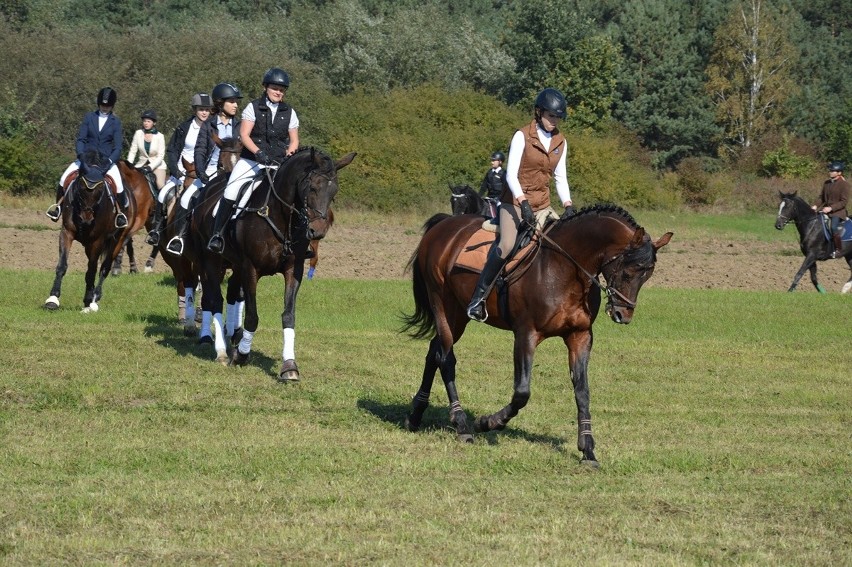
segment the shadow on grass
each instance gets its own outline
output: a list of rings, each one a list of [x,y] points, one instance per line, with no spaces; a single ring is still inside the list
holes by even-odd
[[[208,360],[215,363],[215,350],[212,344],[198,344],[198,336],[188,336],[184,335],[183,327],[179,326],[174,318],[157,315],[149,315],[142,318],[146,324],[144,331],[146,335],[155,338],[158,345],[172,350],[182,356],[191,356],[200,360]],[[259,368],[273,377],[278,377],[278,360],[252,350],[247,365]],[[229,356],[234,347],[229,344],[228,349]]]
[[[500,437],[523,440],[532,443],[549,445],[562,452],[570,449],[565,447],[566,439],[559,437],[530,433],[519,428],[513,427],[510,423],[505,430],[474,434],[479,439],[485,439],[489,445],[498,445]],[[358,408],[369,413],[383,421],[394,425],[406,431],[405,421],[411,409],[410,404],[384,403],[370,399],[360,398],[357,403]],[[449,406],[430,407],[425,411],[418,431],[441,430],[455,430],[449,420]],[[465,412],[469,424],[473,425],[477,417],[467,410]]]

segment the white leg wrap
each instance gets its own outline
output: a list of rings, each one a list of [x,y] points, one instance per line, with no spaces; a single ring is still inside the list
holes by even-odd
[[[242,338],[238,346],[238,349],[241,354],[246,355],[251,351],[251,347],[254,334],[255,333],[244,330]]]
[[[195,301],[194,288],[190,287],[185,287],[185,304],[186,320],[189,322],[193,321],[195,317]]]
[[[283,328],[283,360],[295,360],[295,330],[292,328]]]
[[[235,323],[236,318],[237,314],[237,308],[236,304],[228,304],[226,310],[226,335],[229,337],[233,336],[234,332],[237,327]]]
[[[245,305],[245,301],[238,301],[236,304],[236,317],[235,315],[236,328],[239,328],[243,326],[244,321]]]
[[[223,333],[222,313],[217,313],[211,318],[213,319],[214,341],[214,346],[217,353],[226,353],[227,350]],[[204,312],[205,317],[208,312]]]

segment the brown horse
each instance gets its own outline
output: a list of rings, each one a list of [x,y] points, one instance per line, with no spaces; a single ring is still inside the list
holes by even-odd
[[[592,325],[598,313],[602,289],[607,297],[606,311],[614,322],[625,324],[631,321],[640,288],[654,272],[657,251],[671,240],[671,232],[654,242],[626,211],[616,206],[597,206],[584,209],[574,216],[548,225],[539,236],[534,251],[526,255],[487,298],[488,324],[514,333],[514,393],[509,404],[496,413],[478,418],[473,425],[477,432],[500,430],[528,403],[534,351],[538,344],[548,337],[561,337],[569,351],[569,365],[578,411],[578,447],[586,463],[596,466],[590,416],[587,368],[592,346]],[[456,264],[456,260],[482,224],[482,217],[439,214],[427,221],[422,239],[409,264],[413,274],[414,314],[404,317],[405,328],[415,339],[432,337],[419,390],[413,400],[413,409],[407,420],[407,427],[413,431],[418,429],[427,406],[435,373],[440,369],[450,402],[450,420],[461,440],[473,442],[473,430],[469,425],[456,390],[454,345],[461,337],[469,321],[466,310],[479,276],[476,272]],[[605,278],[606,284],[599,283],[599,273]]]
[[[329,208],[338,190],[337,172],[353,160],[356,153],[351,153],[336,161],[316,148],[301,148],[285,159],[276,170],[269,168],[263,170],[264,177],[224,232],[225,248],[223,256],[206,250],[212,230],[214,209],[226,183],[214,180],[207,186],[205,198],[199,201],[193,211],[190,248],[194,264],[201,266],[202,306],[205,313],[210,312],[215,331],[214,344],[218,362],[228,362],[227,349],[222,331],[222,300],[221,285],[225,265],[230,265],[233,271],[228,286],[229,309],[241,289],[245,300],[245,320],[239,342],[230,359],[230,364],[243,365],[248,361],[253,336],[258,326],[256,296],[258,279],[281,272],[285,281],[284,311],[282,321],[284,338],[283,363],[278,379],[285,382],[300,380],[295,360],[295,320],[296,298],[303,275],[305,258],[310,241],[322,239],[329,228]]]
[[[125,161],[119,162],[118,167],[128,198],[129,205],[126,214],[129,224],[123,229],[115,228],[115,219],[118,209],[107,180],[101,176],[93,173],[97,168],[100,161],[96,154],[90,153],[84,157],[78,176],[69,182],[63,201],[66,205],[62,207],[62,224],[59,236],[59,258],[50,297],[45,301],[44,308],[54,311],[60,307],[61,284],[68,267],[68,256],[72,243],[76,240],[84,246],[88,261],[85,277],[86,287],[83,300],[83,313],[98,311],[104,281],[108,275],[114,257],[132,235],[148,223],[153,203],[153,197],[145,176]],[[95,286],[95,275],[101,260],[98,282]]]

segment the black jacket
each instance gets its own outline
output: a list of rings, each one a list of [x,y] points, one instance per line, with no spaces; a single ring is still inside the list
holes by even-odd
[[[215,145],[212,134],[217,133],[217,126],[218,116],[212,116],[202,124],[195,147],[194,154],[194,162],[197,164],[205,164],[198,170],[205,170],[214,151]],[[233,138],[239,139],[240,133],[240,118],[234,116],[231,120]]]

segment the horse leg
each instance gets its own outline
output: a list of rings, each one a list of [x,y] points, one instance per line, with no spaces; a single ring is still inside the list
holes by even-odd
[[[810,276],[811,281],[817,291],[824,294],[828,292],[819,284],[817,277],[817,265],[815,261],[809,268]]]
[[[116,255],[113,263],[112,270],[112,275],[117,276],[121,274],[124,251],[123,247]]]
[[[257,329],[259,320],[257,313],[256,298],[257,278],[253,269],[244,267],[241,271],[240,281],[245,297],[245,308],[246,312],[242,335],[236,349],[233,350],[230,365],[243,365],[248,361],[254,334]]]
[[[95,295],[95,279],[98,268],[99,255],[94,243],[90,243],[85,247],[88,260],[87,266],[87,270],[85,274],[85,290],[83,302],[83,313],[95,312],[99,309]]]
[[[148,258],[146,261],[144,269],[145,273],[149,273],[153,272],[156,257],[158,253],[158,247],[154,246],[152,248]]]
[[[196,325],[195,316],[195,292],[196,288],[191,278],[189,282],[182,280],[178,280],[178,286],[183,288],[178,290],[179,298],[182,290],[184,299],[184,310],[182,323],[184,328],[183,331],[184,336],[188,337],[195,336],[198,330]],[[179,311],[180,309],[180,298],[179,300]]]
[[[816,258],[809,255],[807,255],[803,263],[798,271],[794,277],[790,287],[789,286],[788,292],[794,291],[805,272],[813,266],[815,267]]]
[[[113,243],[108,240],[104,244],[102,249],[105,250],[103,261],[100,268],[97,284],[94,288],[92,295],[91,301],[88,307],[90,311],[98,311],[98,302],[102,297],[102,291],[103,283],[110,273],[110,269],[113,263],[114,254],[116,250],[120,251],[123,246],[119,244],[113,247]],[[98,260],[96,255],[95,260]]]
[[[67,260],[69,251],[73,240],[73,236],[67,229],[63,228],[60,232],[59,237],[59,259],[55,271],[55,277],[49,298],[45,301],[44,308],[50,310],[55,310],[59,308],[60,304],[61,286],[62,280],[67,270],[68,264]]]
[[[516,332],[514,344],[514,388],[513,395],[509,404],[497,412],[487,416],[481,416],[476,422],[475,426],[477,431],[482,432],[504,429],[507,423],[528,403],[530,396],[531,371],[533,364],[533,358],[535,346],[532,334]]]
[[[592,433],[590,410],[590,399],[588,381],[588,364],[593,342],[593,336],[591,330],[572,333],[564,341],[569,351],[569,367],[575,395],[575,399],[578,413],[578,437],[577,446],[582,455],[581,463],[596,469],[599,465],[594,454],[595,443]]]
[[[138,274],[138,269],[135,260],[135,254],[132,237],[129,237],[126,245],[127,253],[129,264],[129,274]]]
[[[851,274],[849,280],[845,283],[841,289],[842,294],[848,293],[852,288],[852,276]],[[849,255],[845,258],[850,269],[852,272],[852,255]]]
[[[228,282],[226,297],[227,308],[226,319],[226,329],[225,334],[226,338],[230,338],[232,345],[238,343],[242,336],[241,319],[244,302],[242,296],[242,287],[237,277],[233,273]]]
[[[313,279],[318,261],[318,252],[319,240],[311,240],[309,243],[310,250],[313,253],[309,260],[309,269],[307,275],[308,279],[311,280]]]
[[[295,360],[295,330],[296,300],[304,266],[304,261],[296,264],[293,269],[285,272],[285,299],[284,310],[282,314],[283,345],[282,354],[283,363],[277,379],[281,382],[296,382],[300,380],[300,375]],[[245,328],[249,328],[248,317]],[[254,306],[256,313],[256,302]]]
[[[205,267],[205,277],[201,279],[202,291],[201,310],[207,312],[213,316],[207,319],[208,323],[212,319],[215,333],[212,341],[216,352],[216,361],[227,366],[229,360],[222,330],[222,312],[221,273],[220,262],[210,261]],[[210,337],[209,323],[206,328],[202,325],[201,334]],[[187,307],[189,304],[189,298],[190,288],[186,286],[187,298]],[[186,320],[190,321],[188,312]]]
[[[418,430],[422,421],[422,417],[429,404],[429,399],[434,378],[439,365],[440,353],[440,340],[436,335],[430,342],[429,348],[426,357],[420,388],[412,401],[412,411],[406,419],[405,425],[408,430],[413,432]]]

